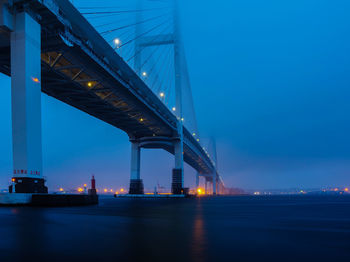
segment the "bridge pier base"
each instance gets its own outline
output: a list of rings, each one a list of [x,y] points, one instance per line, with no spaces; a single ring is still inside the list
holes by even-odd
[[[183,171],[182,169],[178,169],[174,168],[172,174],[172,194],[183,194],[183,185],[182,181],[183,177]]]
[[[41,129],[41,26],[31,16],[24,12],[15,14],[14,21],[14,30],[11,34],[11,88],[12,112],[13,173],[12,184],[9,188],[9,192],[20,193],[47,193],[47,189],[42,172],[42,152]]]
[[[213,175],[213,184],[212,182],[213,188],[213,195],[216,195],[217,193],[217,186],[216,175]]]
[[[129,194],[144,194],[144,188],[142,179],[131,179],[130,181]]]
[[[175,194],[183,194],[184,192],[184,182],[183,163],[183,143],[182,139],[178,139],[180,140],[175,141],[175,168],[173,169],[172,176],[172,193]]]
[[[144,194],[144,188],[142,179],[140,179],[140,149],[139,142],[137,141],[131,141],[131,177],[130,181],[129,194]]]

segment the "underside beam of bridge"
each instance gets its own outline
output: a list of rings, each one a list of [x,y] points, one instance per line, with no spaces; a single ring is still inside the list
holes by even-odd
[[[11,82],[12,114],[13,163],[13,183],[10,187],[10,192],[23,193],[47,193],[47,189],[44,184],[42,169],[41,115],[41,26],[26,13],[22,12],[15,15],[14,20],[14,28],[11,34]]]

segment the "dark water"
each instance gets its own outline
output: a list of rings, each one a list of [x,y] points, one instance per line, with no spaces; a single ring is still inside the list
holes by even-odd
[[[101,199],[100,206],[64,208],[31,208],[27,207],[15,208],[0,208],[0,261],[154,261],[337,261],[350,261],[350,197],[314,197],[302,196],[276,197],[227,197],[192,199],[119,199],[109,198]]]

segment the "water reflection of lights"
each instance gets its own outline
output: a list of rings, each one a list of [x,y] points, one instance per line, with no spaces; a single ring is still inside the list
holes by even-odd
[[[205,228],[202,212],[202,207],[200,202],[197,202],[196,213],[194,220],[193,232],[192,251],[192,260],[196,262],[201,262],[206,261],[207,256],[206,252],[207,248],[207,242]]]

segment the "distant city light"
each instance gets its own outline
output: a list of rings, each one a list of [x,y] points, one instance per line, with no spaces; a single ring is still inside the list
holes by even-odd
[[[62,192],[65,190],[63,188],[59,188],[59,191]]]
[[[93,85],[93,83],[91,82],[89,82],[87,83],[88,87],[92,87]]]
[[[110,189],[110,192],[113,192],[113,189]]]
[[[106,189],[104,189],[105,194],[108,190]]]
[[[122,192],[124,192],[124,189],[122,188],[119,190]]]
[[[140,122],[143,122],[145,120],[142,118],[140,118]]]
[[[344,191],[348,192],[349,190],[349,188],[345,188]]]
[[[87,184],[84,184],[84,187],[87,187]]]
[[[79,192],[83,192],[83,188],[80,188],[79,186],[78,191]]]

